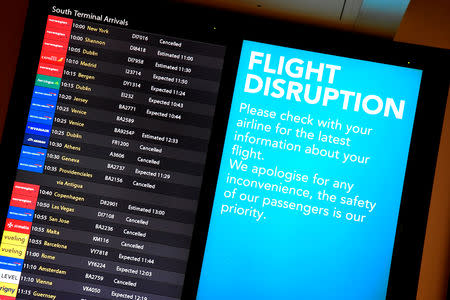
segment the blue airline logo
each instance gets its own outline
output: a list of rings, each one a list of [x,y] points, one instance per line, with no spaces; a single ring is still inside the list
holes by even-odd
[[[32,134],[25,134],[23,143],[27,145],[34,146],[43,147],[47,147],[48,145],[49,139],[50,138],[45,136]]]
[[[32,109],[31,108],[28,117],[28,122],[31,123],[39,123],[48,125],[52,125],[53,121],[54,112],[48,111],[50,112],[48,112]]]
[[[59,91],[55,89],[38,86],[35,86],[33,93],[33,97],[46,100],[51,101],[55,104],[57,100],[58,94]]]
[[[51,125],[42,124],[38,123],[28,122],[26,128],[26,133],[29,134],[36,135],[40,135],[44,136],[49,137],[51,133]]]
[[[24,221],[31,222],[32,222],[33,218],[34,210],[22,208],[18,207],[10,206],[8,212],[7,218]]]
[[[39,110],[45,112],[53,113],[54,114],[56,106],[56,104],[48,100],[36,98],[33,98],[31,104],[31,110]]]
[[[12,271],[16,271],[20,272],[22,269],[23,263],[23,259],[20,259],[3,256],[0,256],[0,269],[3,269]]]
[[[42,162],[46,161],[45,160],[46,155],[47,151],[46,149],[32,147],[24,145],[23,144],[21,151],[20,159],[30,159]]]
[[[28,171],[30,171],[38,173],[43,173],[44,164],[36,161],[34,160],[25,159],[21,159],[19,160],[18,169]]]
[[[32,147],[23,145],[19,161],[18,169],[40,173],[44,173],[43,172],[45,161],[47,150],[45,149]]]

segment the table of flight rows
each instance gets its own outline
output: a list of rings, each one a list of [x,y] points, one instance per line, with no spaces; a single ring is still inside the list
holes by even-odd
[[[219,85],[225,49],[221,46],[143,32],[87,21],[49,16],[47,24],[25,136],[2,244],[0,263],[6,273],[20,272],[17,291],[12,291],[12,281],[4,280],[11,289],[9,294],[3,290],[4,299],[118,299],[171,300],[180,298],[191,239]]]

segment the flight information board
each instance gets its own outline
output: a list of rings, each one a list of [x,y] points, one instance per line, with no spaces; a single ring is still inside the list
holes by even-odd
[[[137,300],[300,299],[411,299],[416,296],[425,230],[449,80],[442,72],[449,55],[445,51],[313,27],[170,0],[154,1],[144,6],[140,1],[112,2],[103,8],[93,1],[32,0],[29,5],[0,148],[3,174],[0,228],[4,227],[0,248],[0,299],[132,299]]]
[[[196,212],[224,57],[226,47],[134,30],[100,22],[93,15],[77,19],[76,14],[72,17],[48,16],[23,144],[0,250],[0,299],[128,299],[167,300],[180,298]],[[125,26],[124,21],[114,19],[107,22]]]

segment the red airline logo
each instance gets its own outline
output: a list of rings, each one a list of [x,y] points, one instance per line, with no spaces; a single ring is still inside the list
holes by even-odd
[[[13,194],[11,198],[10,205],[12,206],[19,207],[23,208],[30,209],[34,210],[36,205],[37,199],[38,198],[32,198],[27,196],[21,195]]]
[[[64,43],[66,43],[69,41],[70,35],[69,37],[70,31],[63,30],[65,31],[63,31],[51,28],[47,28],[44,36],[44,40],[48,40],[57,41]]]
[[[34,210],[36,205],[37,200],[40,186],[18,182],[15,182],[12,194],[11,199],[10,205],[12,206],[30,209]]]
[[[32,223],[24,221],[12,219],[7,219],[5,225],[5,230],[19,233],[30,234],[31,230]]]
[[[15,193],[17,194],[24,195],[37,199],[39,192],[40,186],[26,183],[18,182],[16,181],[14,184],[13,190],[13,194]]]
[[[65,57],[57,54],[49,53],[41,53],[40,62],[41,63],[46,63],[55,65],[59,66],[63,66],[65,61]]]
[[[70,33],[72,25],[73,20],[71,19],[54,16],[50,15],[48,18],[47,23],[47,29],[51,29],[57,31],[68,33]]]
[[[67,45],[66,43],[62,43],[58,41],[50,41],[44,40],[41,53],[45,53],[52,52],[56,54],[64,57],[67,51]]]
[[[61,78],[63,73],[63,66],[54,65],[52,64],[48,64],[41,62],[40,63],[38,67],[38,74],[43,75],[56,77]]]

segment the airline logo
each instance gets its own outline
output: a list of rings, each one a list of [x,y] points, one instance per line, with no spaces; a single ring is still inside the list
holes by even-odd
[[[18,169],[35,172],[42,173],[43,171],[47,150],[45,149],[32,147],[23,145],[20,156],[19,161]]]
[[[25,134],[23,143],[31,146],[46,147],[48,146],[49,138],[49,136],[36,135],[32,134]]]
[[[15,232],[26,234],[30,234],[31,230],[32,223],[30,222],[21,221],[12,219],[7,219],[5,225],[5,230]],[[1,269],[1,264],[0,267]]]
[[[59,90],[61,79],[55,77],[38,74],[36,78],[35,85],[48,88],[55,89]]]
[[[11,198],[10,206],[11,205],[17,207],[25,208],[30,209],[35,209],[37,199],[36,198],[32,198],[22,195],[15,195],[13,194]]]
[[[15,182],[12,194],[11,199],[10,205],[14,207],[19,207],[34,210],[36,205],[37,200],[40,186],[23,183],[19,182]]]
[[[20,272],[22,270],[23,264],[23,259],[19,259],[5,256],[0,256],[0,268],[2,269]]]
[[[17,293],[18,285],[9,283],[0,282],[0,296],[2,296],[16,297]],[[1,298],[5,299],[3,297]]]
[[[5,244],[2,243],[0,246],[0,255],[23,260],[25,258],[26,250],[26,246],[19,246],[15,245]]]
[[[28,122],[41,123],[41,124],[52,125],[53,123],[54,112],[47,112],[38,110],[30,109],[30,111],[28,117]]]
[[[15,284],[19,284],[21,272],[6,270],[4,270],[0,269],[0,282]]]
[[[40,110],[45,112],[54,113],[55,111],[56,103],[51,103],[51,100],[45,100],[41,99],[33,98],[31,102],[31,109]]]
[[[68,43],[63,43],[59,41],[52,41],[44,40],[41,52],[42,53],[52,52],[59,55],[63,56],[66,54],[67,50]]]
[[[51,64],[40,62],[39,66],[38,67],[38,74],[49,76],[62,77],[63,71],[63,66],[59,66]]]
[[[28,122],[26,128],[26,133],[29,134],[40,135],[44,136],[49,137],[51,132],[51,125],[48,125],[37,123]]]
[[[7,218],[19,220],[23,221],[32,222],[34,213],[34,211],[29,209],[22,208],[20,207],[10,206],[8,211]]]
[[[13,194],[17,194],[24,195],[35,198],[37,198],[39,194],[40,186],[38,185],[20,182],[18,181],[17,180],[14,184],[13,189]]]
[[[49,103],[56,104],[58,96],[58,92],[60,92],[56,89],[48,88],[39,86],[35,86],[34,89],[33,94],[33,98],[36,98],[48,101]]]
[[[46,157],[47,149],[37,148],[24,145],[23,144],[21,151],[21,153],[20,158],[38,160],[36,161],[44,162]]]
[[[65,62],[65,56],[63,56],[59,54],[47,52],[41,52],[40,62],[45,63],[61,66],[63,66]]]
[[[63,43],[69,41],[70,33],[70,31],[65,30],[67,29],[62,29],[62,30],[57,28],[47,27],[45,33],[44,40],[49,40],[62,42]]]
[[[37,198],[32,198],[27,196],[14,194],[11,196],[11,200],[10,205],[17,207],[20,207],[28,209],[35,209],[36,205]]]
[[[1,243],[2,247],[3,245],[7,245],[22,246],[26,248],[28,241],[29,235],[27,234],[20,233],[9,231],[4,231]]]
[[[20,161],[19,159],[18,169],[26,171],[29,171],[37,173],[43,173],[43,171],[44,165],[35,161],[26,159],[21,159]]]
[[[50,29],[58,31],[68,32],[70,33],[72,25],[73,20],[71,19],[59,17],[57,16],[50,15],[48,16],[47,25],[47,29]]]

